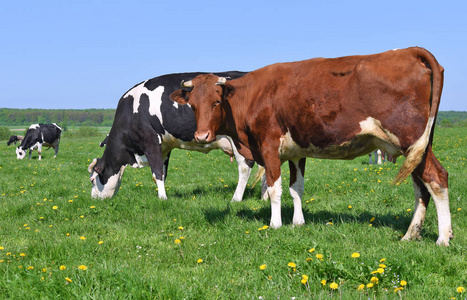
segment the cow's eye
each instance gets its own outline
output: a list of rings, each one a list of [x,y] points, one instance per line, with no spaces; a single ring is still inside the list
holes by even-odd
[[[217,101],[213,103],[212,107],[214,107],[220,104],[221,102],[222,101],[218,100]]]

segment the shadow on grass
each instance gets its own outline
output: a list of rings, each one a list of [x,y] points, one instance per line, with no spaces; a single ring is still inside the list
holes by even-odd
[[[335,224],[339,222],[344,223],[348,223],[355,222],[363,224],[361,225],[367,224],[374,215],[367,212],[364,212],[358,215],[328,211],[322,211],[310,212],[305,209],[303,211],[306,224],[326,224],[330,222]],[[376,220],[371,223],[374,228],[383,227],[388,227],[403,234],[407,231],[412,217],[401,216],[397,219],[395,214],[385,214],[383,215],[378,215]],[[249,220],[257,220],[265,224],[269,224],[271,215],[269,206],[256,210],[243,209],[237,212],[238,217]],[[283,226],[292,226],[293,211],[293,207],[289,206],[283,206],[281,211],[282,215]],[[422,232],[422,237],[436,241],[437,235],[431,232]]]

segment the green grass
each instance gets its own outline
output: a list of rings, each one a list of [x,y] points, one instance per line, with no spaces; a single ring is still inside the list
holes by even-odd
[[[390,186],[399,166],[391,164],[369,167],[367,156],[348,161],[307,159],[303,204],[306,224],[300,227],[292,227],[293,204],[287,188],[289,170],[284,163],[282,209],[283,227],[277,230],[262,227],[269,224],[270,207],[268,202],[260,200],[260,187],[248,188],[242,203],[230,203],[237,181],[237,166],[219,151],[204,154],[174,150],[171,157],[167,182],[168,200],[159,200],[148,168],[138,169],[127,168],[123,177],[122,188],[116,197],[102,201],[91,199],[87,166],[93,158],[102,156],[103,149],[97,147],[104,136],[87,138],[62,137],[58,158],[53,159],[53,150],[43,151],[43,158],[40,162],[35,151],[32,159],[16,160],[15,149],[2,141],[0,149],[0,298],[27,299],[49,298],[116,299],[286,299],[326,299],[330,298],[357,299],[377,298],[432,299],[466,298],[455,290],[459,287],[467,287],[467,234],[465,167],[467,155],[467,138],[463,127],[436,130],[434,152],[450,174],[450,202],[455,237],[448,248],[436,246],[437,220],[434,204],[429,205],[422,241],[399,242],[410,222],[414,202],[411,178],[398,186]],[[360,284],[369,284],[372,277],[378,277],[378,283],[361,291],[356,290]],[[402,280],[408,282],[402,291],[394,292]],[[378,269],[383,258],[384,273],[371,274]],[[307,284],[301,284],[302,274],[309,276]],[[330,288],[332,281],[339,285],[335,291]],[[351,258],[353,252],[358,252],[361,257]],[[287,266],[291,262],[295,263],[295,268]]]

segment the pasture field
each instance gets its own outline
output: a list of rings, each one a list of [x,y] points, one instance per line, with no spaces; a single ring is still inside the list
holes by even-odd
[[[455,237],[449,247],[436,246],[437,220],[434,204],[430,203],[421,241],[405,242],[398,241],[408,228],[414,204],[411,178],[396,187],[390,184],[400,166],[391,164],[369,165],[367,156],[348,161],[307,159],[303,204],[306,224],[300,227],[292,227],[293,203],[288,191],[288,165],[283,165],[282,229],[269,229],[270,207],[268,202],[260,200],[260,185],[246,190],[244,202],[230,203],[237,181],[237,166],[219,151],[206,154],[176,150],[172,153],[167,181],[168,200],[159,200],[148,168],[138,169],[126,168],[120,193],[112,199],[96,200],[91,198],[87,165],[104,151],[97,145],[105,136],[86,138],[62,137],[58,158],[53,159],[53,150],[43,151],[43,158],[40,162],[36,151],[32,159],[16,160],[15,149],[2,141],[0,145],[0,298],[23,299],[55,298],[106,299],[402,299],[465,299],[467,294],[467,184],[466,177],[467,137],[465,128],[436,128],[434,152],[450,174],[450,204]]]

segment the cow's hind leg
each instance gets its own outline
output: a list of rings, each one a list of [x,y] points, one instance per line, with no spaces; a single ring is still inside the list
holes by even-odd
[[[304,190],[304,174],[306,161],[306,157],[298,160],[289,161],[290,177],[289,190],[291,195],[293,199],[294,208],[293,221],[293,225],[301,225],[305,223],[302,208],[302,202],[301,202]]]
[[[425,218],[426,211],[430,198],[430,194],[427,189],[423,183],[416,174],[412,174],[413,183],[415,198],[415,207],[413,215],[412,220],[408,229],[402,240],[412,240],[421,238],[421,233],[423,225]]]
[[[448,174],[436,158],[432,151],[431,146],[428,146],[427,150],[420,165],[414,170],[414,176],[418,176],[419,187],[422,183],[425,188],[419,188],[422,201],[428,203],[429,196],[427,196],[427,192],[431,195],[436,207],[438,219],[438,226],[439,236],[437,242],[438,245],[442,245],[449,246],[449,240],[453,237],[449,204],[448,189]],[[426,210],[426,204],[423,211],[423,209],[419,211],[419,215],[424,215],[424,210]],[[417,205],[414,214],[414,219],[416,218],[417,210]],[[410,226],[408,233],[410,235]],[[423,200],[425,198],[428,200]]]

